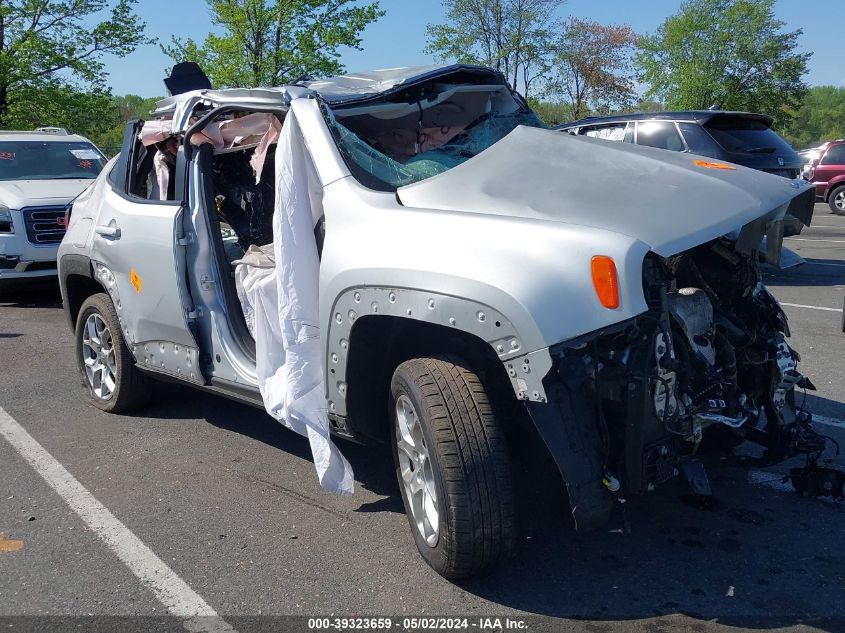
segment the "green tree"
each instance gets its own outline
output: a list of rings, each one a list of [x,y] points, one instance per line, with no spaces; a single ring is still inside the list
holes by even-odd
[[[62,127],[73,133],[81,134],[89,138],[109,156],[116,154],[120,150],[127,121],[140,118],[147,119],[159,98],[144,98],[136,95],[112,96],[108,91],[96,90],[81,90],[61,84],[48,85],[21,89],[20,98],[12,103],[7,115],[10,127],[18,129],[32,129],[39,126],[53,126]]]
[[[79,133],[93,138],[105,132],[118,122],[118,112],[108,91],[96,90],[80,90],[58,83],[48,85],[30,86],[22,86],[16,90],[16,99],[12,100],[6,113],[6,123],[9,127],[19,129],[32,129],[39,126],[54,126],[63,127],[74,133]]]
[[[540,101],[529,98],[529,103],[532,109],[546,125],[552,126],[571,121],[571,107],[568,103],[553,101]]]
[[[105,75],[102,57],[106,54],[125,56],[145,41],[143,33],[145,24],[134,11],[135,0],[1,0],[0,5],[0,127],[9,126],[13,121],[10,114],[20,117],[28,110],[43,107],[34,99],[57,98],[56,108],[66,108],[68,100],[76,99],[74,93],[87,92],[98,100],[108,96],[104,91]],[[81,81],[88,85],[79,90],[68,83]]]
[[[116,96],[111,99],[110,109],[113,114],[112,124],[108,128],[89,133],[88,136],[109,156],[119,153],[122,143],[126,124],[129,120],[140,119],[148,119],[151,112],[155,107],[156,102],[162,97],[146,98],[131,94],[122,96]]]
[[[781,130],[784,136],[795,148],[804,148],[813,146],[825,141],[841,138],[845,138],[845,88],[830,86],[816,86],[809,89],[800,108],[794,113],[794,117],[787,128]]]
[[[485,65],[502,72],[514,88],[521,88],[527,97],[533,96],[537,86],[541,85],[551,66],[551,42],[555,27],[553,20],[555,11],[563,4],[563,0],[442,0],[448,22],[441,24],[429,24],[427,51],[442,60]]]
[[[562,31],[554,47],[554,61],[555,77],[551,84],[554,90],[569,102],[569,120],[581,118],[591,111],[606,115],[615,107],[624,107],[630,105],[636,97],[635,85],[632,77],[631,56],[638,37],[628,25],[606,25],[571,17],[562,26]]]
[[[157,97],[147,98],[132,94],[121,96],[115,96],[113,100],[122,124],[130,120],[139,118],[148,119],[150,114],[155,108],[156,104],[163,97]]]
[[[361,34],[365,27],[383,15],[376,2],[362,5],[354,0],[207,0],[213,24],[221,33],[209,33],[201,45],[189,38],[183,41],[174,37],[169,45],[162,46],[162,51],[177,62],[195,61],[204,69],[215,87],[239,87],[276,86],[291,82],[301,75],[327,76],[344,71],[339,61],[339,49],[344,46],[360,49]]]
[[[686,0],[678,13],[668,18],[653,35],[640,38],[636,64],[640,72],[640,80],[650,86],[644,96],[662,101],[671,109],[694,109],[719,104],[724,108],[767,113],[782,124],[788,121],[792,111],[798,108],[806,88],[802,80],[812,53],[797,52],[797,40],[803,31],[783,32],[784,23],[774,17],[773,8],[774,0]]]
[[[661,102],[649,99],[642,98],[633,106],[632,111],[637,112],[659,112],[667,110],[666,106]]]

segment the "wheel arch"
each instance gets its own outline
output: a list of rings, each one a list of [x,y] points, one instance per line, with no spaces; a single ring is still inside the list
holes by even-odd
[[[457,355],[466,360],[482,379],[491,396],[502,407],[511,406],[518,401],[510,385],[506,368],[491,345],[479,336],[461,329],[407,317],[378,314],[369,314],[356,319],[350,330],[345,363],[335,362],[330,356],[327,374],[329,383],[344,381],[346,388],[341,401],[343,407],[342,422],[347,433],[363,440],[384,440],[389,423],[388,404],[391,378],[397,366],[410,359],[446,353]],[[338,418],[338,401],[329,401],[335,405],[333,417]]]
[[[106,289],[93,275],[90,258],[80,255],[65,255],[60,259],[59,270],[60,288],[62,296],[64,310],[71,329],[75,328],[77,318],[82,305],[87,298],[98,293],[107,293]]]
[[[832,193],[836,190],[844,186],[845,186],[845,175],[832,179],[828,184],[826,189],[825,194],[824,202],[829,202]]]
[[[510,296],[504,308],[498,309],[480,301],[463,298],[474,294],[461,292],[461,296],[426,290],[395,286],[360,286],[346,289],[333,300],[330,312],[324,313],[323,364],[328,412],[338,424],[339,432],[355,435],[354,430],[343,427],[350,415],[349,398],[356,402],[354,425],[362,421],[360,401],[351,391],[385,395],[375,400],[378,408],[385,402],[389,380],[395,367],[415,354],[454,352],[463,349],[484,367],[495,368],[492,372],[505,377],[504,390],[523,400],[546,401],[542,380],[551,367],[551,358],[534,321],[521,304]],[[379,387],[362,384],[362,376],[370,376]],[[377,409],[375,419],[384,411]],[[366,418],[374,413],[368,408]]]

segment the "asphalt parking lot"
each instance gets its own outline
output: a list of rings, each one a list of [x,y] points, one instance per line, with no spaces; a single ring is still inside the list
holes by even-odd
[[[181,581],[189,591],[222,618],[215,626],[245,631],[267,622],[284,631],[286,620],[260,620],[256,616],[469,616],[471,624],[486,616],[525,618],[533,630],[690,630],[845,630],[845,505],[799,497],[780,481],[790,463],[763,471],[724,461],[709,472],[718,504],[704,509],[688,503],[688,490],[678,481],[627,505],[631,533],[574,534],[563,488],[543,464],[517,458],[522,516],[521,544],[513,560],[493,574],[457,585],[440,578],[421,561],[413,545],[387,452],[345,444],[341,446],[356,472],[356,495],[341,498],[320,491],[305,439],[285,430],[256,409],[180,387],[160,384],[151,406],[135,415],[110,416],[85,405],[80,396],[71,338],[56,288],[17,290],[0,299],[0,406]],[[125,629],[183,627],[166,619],[166,606],[11,445],[0,436],[0,616],[145,616],[145,620],[124,620]],[[785,306],[793,333],[791,344],[803,355],[802,370],[819,388],[805,398],[826,433],[845,445],[845,340],[841,323],[845,282],[845,217],[831,215],[826,205],[817,205],[814,226],[784,243],[807,261],[799,268],[766,274],[765,281]],[[70,621],[79,631],[95,620],[28,619],[0,620],[14,630],[60,628]],[[845,469],[845,455],[833,460]]]

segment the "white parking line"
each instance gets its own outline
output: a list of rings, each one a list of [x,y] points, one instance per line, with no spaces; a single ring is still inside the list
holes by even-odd
[[[839,308],[834,308],[808,305],[780,302],[780,306],[785,306],[792,307],[810,309],[826,311],[837,312],[843,312],[843,309]]]
[[[0,406],[0,433],[13,447],[88,526],[153,593],[172,615],[182,620],[183,627],[192,633],[234,633],[234,629],[226,622],[195,592],[148,547],[106,508],[19,424]]]
[[[789,237],[785,237],[784,240],[788,240],[809,242],[813,242],[836,243],[845,243],[845,240],[838,240],[816,239],[805,238]]]

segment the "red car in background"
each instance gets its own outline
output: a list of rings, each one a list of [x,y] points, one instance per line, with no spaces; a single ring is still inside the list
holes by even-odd
[[[819,155],[809,168],[806,176],[807,180],[816,184],[816,194],[818,202],[827,202],[832,212],[838,215],[845,215],[845,139],[840,139],[826,144],[819,149]]]

